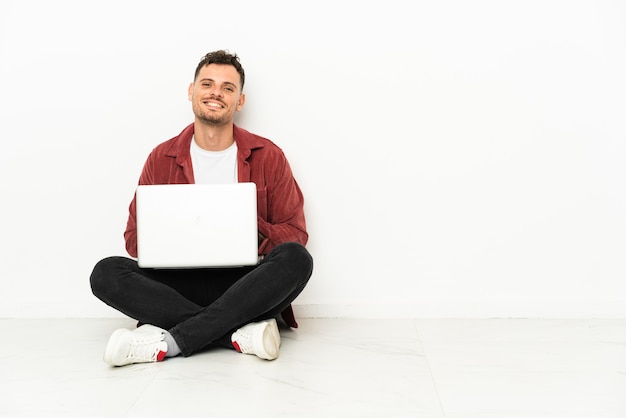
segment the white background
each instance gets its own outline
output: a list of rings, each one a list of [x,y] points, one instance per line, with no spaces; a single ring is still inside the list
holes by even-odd
[[[159,143],[179,133],[193,118],[186,91],[198,60],[208,51],[224,48],[239,54],[245,69],[247,102],[236,123],[272,140],[284,149],[306,198],[306,211],[315,270],[309,285],[296,301],[299,316],[538,317],[626,317],[626,26],[626,3],[617,0],[465,1],[255,1],[155,1],[3,0],[0,4],[0,281],[0,317],[87,317],[120,315],[92,296],[87,279],[95,262],[108,255],[125,255],[123,240],[128,205],[147,153]]]

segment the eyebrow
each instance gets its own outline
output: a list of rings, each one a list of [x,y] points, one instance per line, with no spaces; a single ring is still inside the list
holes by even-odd
[[[200,83],[205,82],[205,81],[216,82],[214,79],[208,78],[203,78],[197,81]],[[238,87],[237,84],[227,81],[226,81],[221,84],[230,85],[231,85],[237,88]]]

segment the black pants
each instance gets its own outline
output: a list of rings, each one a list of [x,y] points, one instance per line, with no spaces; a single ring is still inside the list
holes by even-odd
[[[142,323],[151,324],[168,330],[176,341],[183,355],[187,356],[214,343],[230,343],[230,337],[235,330],[248,323],[278,316],[303,290],[312,274],[313,262],[311,256],[304,246],[291,242],[278,245],[256,266],[232,268],[192,269],[141,269],[136,261],[125,257],[111,257],[101,260],[95,267],[90,278],[93,294],[110,306]]]

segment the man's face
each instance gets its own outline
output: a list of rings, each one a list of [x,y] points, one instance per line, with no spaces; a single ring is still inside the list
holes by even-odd
[[[206,123],[213,125],[222,125],[232,122],[235,112],[241,110],[245,101],[245,95],[241,92],[240,77],[236,69],[232,65],[210,64],[201,69],[195,81],[189,86],[188,93],[189,99],[192,103],[192,109],[197,119]]]

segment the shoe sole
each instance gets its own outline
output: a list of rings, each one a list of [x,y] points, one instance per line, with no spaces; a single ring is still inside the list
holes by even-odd
[[[279,356],[279,352],[281,341],[280,335],[277,324],[275,319],[267,320],[267,325],[263,332],[263,345],[264,353],[260,357],[266,360],[274,360]]]

